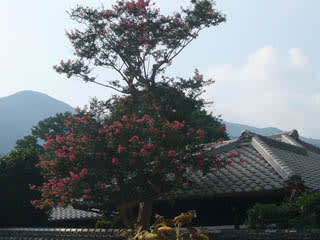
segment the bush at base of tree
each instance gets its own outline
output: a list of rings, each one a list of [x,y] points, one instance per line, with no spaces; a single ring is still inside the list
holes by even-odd
[[[281,205],[271,204],[262,204],[258,203],[252,208],[248,211],[248,215],[247,224],[249,228],[258,229],[274,228],[279,229],[314,229],[320,227],[320,191],[305,191],[305,192],[285,201]]]
[[[287,220],[286,215],[288,211],[285,207],[276,205],[277,204],[264,204],[258,203],[248,211],[248,218],[246,222],[249,228],[256,229],[260,229],[273,228],[282,229],[287,227]]]
[[[44,225],[47,221],[47,216],[44,212],[34,208],[31,204],[30,201],[35,198],[40,197],[39,193],[30,190],[28,185],[29,183],[36,184],[42,183],[42,178],[39,170],[35,166],[36,162],[38,162],[38,152],[28,149],[22,149],[17,151],[14,151],[7,155],[0,158],[0,227],[18,227],[39,226]]]

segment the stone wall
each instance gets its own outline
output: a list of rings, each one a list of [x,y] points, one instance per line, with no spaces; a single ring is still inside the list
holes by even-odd
[[[97,240],[108,239],[112,240],[119,239],[124,239],[126,238],[115,237],[111,231],[103,229],[87,229],[53,228],[49,229],[39,228],[11,228],[9,229],[0,229],[0,240],[53,240],[53,239],[57,240],[61,239],[68,240]],[[320,240],[320,230],[308,231],[284,231],[262,230],[220,230],[216,229],[207,233],[212,240]]]

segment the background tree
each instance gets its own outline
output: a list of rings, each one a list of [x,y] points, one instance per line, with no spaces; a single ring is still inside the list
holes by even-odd
[[[43,153],[43,144],[46,140],[46,135],[49,134],[50,136],[61,135],[66,131],[65,122],[67,120],[72,121],[71,114],[73,113],[67,112],[63,113],[57,113],[55,116],[47,118],[38,122],[38,124],[31,129],[31,135],[25,136],[24,138],[17,140],[15,149],[17,150],[22,149],[33,149],[40,153],[38,154]]]
[[[40,184],[44,181],[39,170],[35,166],[38,161],[38,152],[32,149],[20,149],[0,158],[0,227],[16,227],[39,226],[46,224],[47,220],[47,216],[44,212],[34,208],[29,201],[40,197],[40,192],[30,191],[28,184]]]

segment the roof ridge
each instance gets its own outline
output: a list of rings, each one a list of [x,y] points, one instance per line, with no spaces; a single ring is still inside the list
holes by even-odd
[[[289,131],[283,131],[279,133],[274,134],[262,135],[268,137],[272,137],[286,135],[291,136],[291,137],[296,139],[299,138],[299,134],[297,130],[295,129],[293,129]]]
[[[292,137],[289,139],[290,136],[286,135],[287,140],[289,140],[293,143],[284,142],[265,136],[259,135],[255,135],[258,136],[267,144],[272,145],[273,145],[272,147],[280,148],[280,149],[293,152],[298,154],[307,155],[307,151],[306,150],[302,145],[297,143],[296,141],[294,144],[294,140]],[[281,135],[281,137],[284,136],[284,135]]]
[[[301,183],[302,182],[301,177],[294,172],[290,167],[274,154],[272,150],[269,147],[267,143],[265,143],[263,139],[260,138],[263,136],[257,135],[256,135],[252,137],[252,145],[264,158],[280,176],[284,179],[287,184],[297,183]],[[272,140],[275,141],[277,140]]]
[[[290,138],[290,140],[295,142],[300,145],[305,149],[307,149],[313,152],[320,154],[320,148],[312,144],[308,143],[304,141],[299,138],[298,139],[291,137],[293,136],[287,135],[285,136],[288,138]]]
[[[285,144],[286,143],[296,146],[297,146],[301,148],[304,148],[303,145],[300,144],[295,137],[293,137],[290,135],[286,134],[282,134],[281,137],[282,141],[283,139]]]
[[[226,151],[233,149],[233,148],[238,146],[240,142],[239,138],[231,140],[229,140],[225,142],[219,144],[215,146],[215,150],[217,154],[218,153]]]
[[[252,138],[253,137],[258,136],[263,140],[268,143],[275,145],[274,147],[293,152],[299,154],[307,155],[307,151],[305,150],[303,145],[298,143],[297,139],[295,137],[297,133],[298,134],[296,130],[288,131],[289,132],[274,135],[270,135],[266,136],[255,133],[248,130],[244,130],[243,132],[242,130],[241,136],[237,139],[239,139],[239,141],[247,140],[251,140]],[[288,139],[288,141],[292,142],[291,144],[286,142],[282,142],[278,140],[271,138],[273,136],[283,136],[285,135]]]

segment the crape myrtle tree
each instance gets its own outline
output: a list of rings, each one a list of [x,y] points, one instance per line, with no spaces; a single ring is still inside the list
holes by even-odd
[[[200,170],[205,174],[213,168],[217,169],[231,162],[232,158],[239,157],[235,152],[226,159],[216,157],[212,148],[209,152],[202,143],[208,140],[206,133],[199,127],[194,128],[183,116],[188,116],[179,105],[172,105],[172,98],[178,96],[195,109],[194,115],[207,116],[202,109],[204,101],[199,98],[204,86],[211,84],[212,80],[204,80],[202,75],[196,70],[194,76],[188,79],[167,77],[163,75],[165,70],[179,53],[196,38],[202,29],[217,25],[225,20],[224,16],[213,8],[215,4],[209,0],[191,0],[191,7],[169,16],[165,16],[147,0],[119,1],[109,9],[100,9],[78,6],[70,12],[70,17],[84,27],[67,33],[68,37],[73,45],[75,58],[73,60],[61,61],[60,66],[53,66],[58,73],[66,74],[68,78],[75,77],[110,88],[125,95],[120,97],[116,97],[103,104],[93,104],[89,111],[83,110],[72,116],[72,121],[66,121],[67,131],[63,134],[54,136],[48,135],[44,146],[45,152],[40,158],[39,166],[47,181],[41,186],[31,186],[41,191],[42,199],[32,201],[37,208],[71,205],[75,206],[92,205],[106,214],[111,205],[116,206],[126,226],[132,225],[130,218],[130,209],[139,202],[143,202],[139,221],[145,228],[150,218],[152,201],[161,194],[179,188],[186,188],[191,185],[188,178],[189,171]],[[98,81],[94,75],[94,69],[111,68],[119,74],[120,79],[112,79],[105,82]],[[215,131],[225,130],[223,126],[219,129],[218,123]]]
[[[109,107],[94,104],[89,110],[79,110],[79,113],[72,116],[72,121],[66,120],[67,131],[62,135],[51,137],[48,133],[46,142],[44,146],[45,152],[40,157],[40,161],[37,165],[41,170],[46,180],[41,186],[32,185],[31,188],[40,190],[42,198],[32,202],[37,208],[44,209],[56,206],[64,206],[71,204],[77,207],[86,206],[92,206],[106,214],[112,205],[116,206],[125,225],[132,226],[133,219],[129,211],[141,201],[147,206],[141,214],[141,224],[146,226],[150,218],[152,201],[162,194],[181,188],[187,188],[193,184],[188,177],[190,172],[199,170],[205,174],[210,171],[216,171],[240,156],[235,152],[223,159],[215,155],[213,146],[209,147],[202,143],[206,133],[201,129],[190,128],[185,121],[169,121],[158,113],[160,108],[156,106],[150,109],[150,105],[146,103],[139,108],[143,110],[132,113],[125,110],[126,106],[131,104],[135,105],[129,97],[118,97],[109,102]]]

